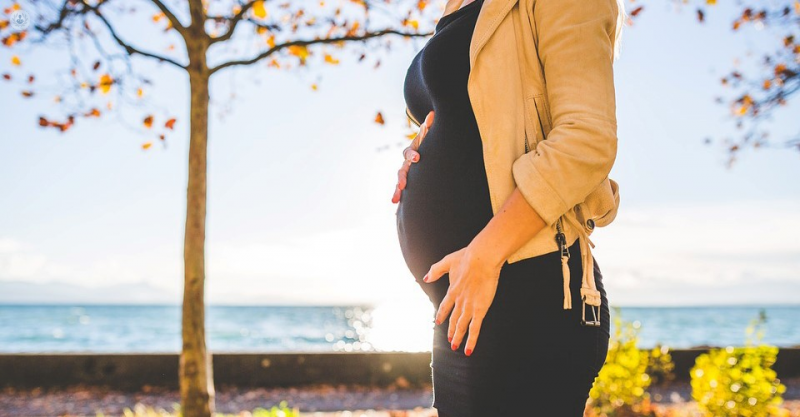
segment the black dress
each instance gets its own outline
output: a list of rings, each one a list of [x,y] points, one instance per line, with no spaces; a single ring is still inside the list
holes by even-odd
[[[433,407],[437,408],[440,417],[505,416],[581,416],[592,382],[606,359],[609,336],[609,311],[601,274],[595,261],[594,270],[597,287],[602,294],[601,327],[580,326],[580,279],[571,280],[573,309],[564,311],[560,254],[556,251],[502,266],[495,298],[484,319],[474,352],[468,358],[464,353],[468,332],[456,352],[452,350],[446,336],[450,318],[435,327],[432,354]],[[482,143],[467,91],[470,40],[483,0],[475,0],[439,20],[434,34],[414,58],[405,77],[404,96],[409,110],[416,120],[422,121],[431,109],[435,111],[434,123],[419,147],[420,161],[411,165],[397,211],[397,227],[402,253],[412,274],[436,309],[448,290],[449,279],[447,274],[431,284],[421,281],[430,266],[448,254],[464,247],[482,230],[493,216],[483,158]],[[570,271],[573,278],[582,276],[580,247],[576,240],[570,248]]]

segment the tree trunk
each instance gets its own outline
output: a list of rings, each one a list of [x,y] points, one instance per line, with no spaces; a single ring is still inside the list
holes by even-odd
[[[183,417],[210,417],[214,412],[214,391],[211,355],[206,346],[204,289],[205,279],[205,235],[207,184],[207,150],[208,130],[209,78],[205,56],[207,46],[200,43],[193,45],[188,42],[190,64],[188,69],[191,91],[189,161],[188,168],[187,203],[184,249],[184,261],[185,275],[182,317],[182,336],[183,344],[180,359],[180,384],[182,411]]]

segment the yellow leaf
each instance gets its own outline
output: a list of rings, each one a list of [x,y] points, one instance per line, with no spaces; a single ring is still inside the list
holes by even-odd
[[[257,0],[253,5],[253,12],[256,17],[263,19],[267,17],[267,11],[264,5],[264,1],[260,0]]]
[[[142,98],[144,94],[143,90],[144,89],[141,88],[137,89],[137,96],[140,98]]]
[[[21,9],[20,5],[18,3],[14,3],[12,7],[12,11],[13,10],[17,11]]]
[[[98,86],[103,94],[107,94],[109,92],[114,81],[109,74],[103,74],[105,75],[101,76],[100,82]]]
[[[292,45],[288,47],[289,53],[298,57],[301,61],[302,64],[309,55],[308,48],[304,45]]]
[[[273,48],[275,45],[275,36],[273,35],[269,35],[271,36],[267,39],[267,43],[270,48]]]
[[[19,57],[15,55],[11,57],[11,63],[15,66],[19,66],[21,65],[21,61]]]
[[[317,84],[315,83],[311,85],[312,90],[316,91],[318,88]]]
[[[338,64],[340,61],[332,56],[328,54],[325,54],[325,62],[332,64]]]
[[[167,16],[163,13],[159,13],[154,15],[153,14],[152,19],[155,22],[161,21],[160,20],[163,18]]]
[[[796,14],[800,15],[800,0],[795,0],[794,5],[794,9]]]
[[[709,5],[716,5],[717,1],[715,0],[706,0],[706,3]]]
[[[142,143],[142,147],[145,151],[146,150],[152,147],[152,142],[147,142],[143,144]]]

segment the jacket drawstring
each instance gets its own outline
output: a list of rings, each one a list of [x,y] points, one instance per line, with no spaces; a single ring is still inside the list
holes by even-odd
[[[594,277],[594,265],[590,247],[595,247],[594,243],[589,239],[589,235],[581,225],[574,219],[568,216],[563,216],[573,227],[577,232],[581,252],[583,272],[581,290],[581,298],[588,304],[594,306],[601,306],[601,297],[600,293],[597,289]],[[562,272],[564,284],[564,298],[563,309],[572,309],[571,294],[569,287],[570,281],[569,269],[566,263],[568,258],[562,254]]]

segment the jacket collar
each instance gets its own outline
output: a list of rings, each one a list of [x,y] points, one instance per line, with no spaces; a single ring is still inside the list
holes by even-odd
[[[471,40],[469,55],[470,61],[470,68],[473,68],[478,55],[507,14],[519,0],[485,0],[479,13]],[[461,4],[464,0],[449,0],[447,5],[448,7],[452,4]]]

